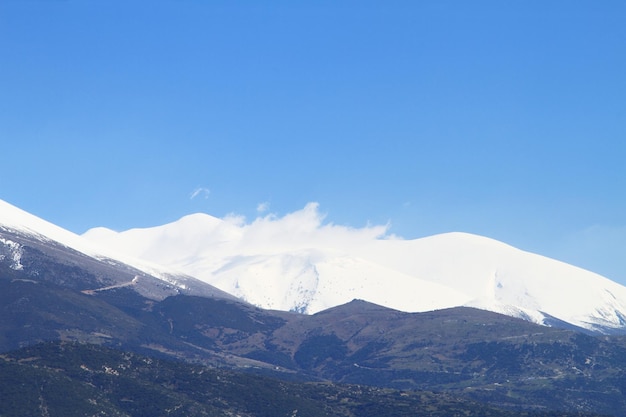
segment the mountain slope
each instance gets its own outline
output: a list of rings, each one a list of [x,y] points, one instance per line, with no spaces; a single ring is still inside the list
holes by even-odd
[[[597,414],[569,412],[531,412],[507,410],[469,400],[459,395],[425,392],[405,392],[365,386],[305,383],[291,383],[253,375],[159,360],[95,346],[61,343],[37,345],[0,356],[0,415],[8,417],[59,415],[70,417],[94,415],[103,416],[206,416],[223,417],[234,416],[279,417],[339,417],[358,416],[363,417],[428,415],[434,417],[442,416],[521,417],[591,417]]]
[[[6,205],[1,213],[7,221],[0,222],[0,353],[46,341],[73,341],[110,346],[130,352],[170,358],[298,381],[317,381],[364,384],[375,387],[432,390],[454,396],[468,396],[484,404],[527,410],[546,410],[547,414],[580,411],[618,416],[626,414],[626,375],[621,367],[626,359],[626,343],[621,336],[593,336],[573,330],[545,327],[489,311],[463,307],[420,313],[408,313],[357,300],[310,315],[260,309],[233,297],[223,297],[210,285],[177,275],[165,281],[97,251],[89,252],[79,238],[74,244],[53,230],[38,231],[36,222],[28,217],[12,222],[22,212]],[[0,381],[14,381],[13,371],[25,370],[26,381],[37,381],[25,398],[35,398],[37,407],[43,399],[62,407],[64,403],[48,395],[63,382],[85,394],[73,399],[85,407],[84,395],[110,408],[112,415],[135,405],[125,397],[94,397],[93,379],[107,375],[116,380],[113,371],[89,372],[88,358],[74,357],[71,349],[62,348],[61,360],[73,361],[73,365],[54,367],[54,378],[41,369],[27,368],[37,357],[25,350],[25,357],[0,368]],[[346,236],[338,244],[306,249],[309,241],[282,241],[283,249],[312,254],[321,275],[327,274],[320,260],[329,253],[338,258],[365,259],[372,248]],[[146,391],[182,400],[185,389],[172,380],[150,387],[136,374]],[[59,371],[68,367],[86,372],[87,387],[80,381],[67,381]],[[266,246],[251,247],[260,261],[274,250],[262,232],[256,238]],[[377,415],[396,415],[403,410],[395,400]],[[372,256],[362,273],[386,269]],[[255,398],[275,392],[255,388],[249,394]],[[184,251],[169,252],[160,246],[163,255],[184,256]],[[219,237],[222,248],[229,245],[226,232]],[[435,281],[431,295],[437,295],[437,288],[446,286]],[[194,215],[186,227],[196,232]],[[229,231],[241,232],[240,226],[231,222]],[[354,253],[341,252],[339,246],[350,248]],[[125,380],[123,387],[132,387],[135,382]],[[298,221],[291,224],[289,230],[304,224]],[[201,229],[195,238],[205,242]],[[155,404],[143,398],[146,407]],[[268,415],[277,410],[269,405]],[[388,290],[379,284],[380,293]],[[209,219],[209,225],[221,224]],[[371,388],[370,394],[383,388]],[[184,229],[179,236],[189,236]]]
[[[77,235],[30,214],[0,199],[0,264],[17,271],[25,271],[28,277],[51,281],[87,292],[104,291],[122,287],[128,287],[151,299],[162,299],[168,296],[181,293],[232,298],[233,297],[205,283],[180,272],[146,261],[130,258],[113,250],[102,248]],[[72,270],[80,271],[81,279],[71,280]]]
[[[626,330],[626,288],[597,274],[542,256],[522,251],[492,239],[463,233],[451,233],[412,240],[385,238],[385,229],[374,227],[356,230],[324,224],[314,204],[283,218],[265,217],[247,225],[236,219],[220,219],[201,214],[187,216],[175,222],[154,228],[134,229],[119,233],[100,228],[88,231],[83,237],[104,246],[120,248],[133,256],[179,269],[259,307],[313,313],[359,298],[403,311],[416,312],[465,305],[494,311],[544,324],[562,322],[599,332],[621,332]]]

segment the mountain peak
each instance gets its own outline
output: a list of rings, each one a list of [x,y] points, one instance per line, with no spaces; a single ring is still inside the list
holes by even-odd
[[[103,239],[117,233],[105,228],[98,228],[91,231],[92,241],[39,218],[0,199],[0,261],[7,260],[11,269],[23,270],[22,258],[26,252],[32,257],[36,258],[44,254],[44,260],[29,261],[33,264],[65,264],[88,271],[90,279],[107,276],[93,291],[123,287],[133,288],[149,297],[160,298],[181,292],[192,294],[216,295],[222,297],[232,297],[203,282],[197,280],[180,271],[145,260],[130,257],[118,248],[100,245],[92,240]],[[31,274],[38,277],[41,271],[32,269]],[[76,282],[77,288],[85,284]],[[45,275],[53,275],[47,271]]]
[[[322,223],[316,206],[309,206],[304,212],[282,218],[267,217],[248,224],[216,218],[202,213],[192,214],[162,226],[117,232],[103,228],[92,229],[80,237],[0,200],[0,230],[30,236],[31,240],[56,242],[95,259],[116,259],[165,280],[175,275],[195,277],[225,292],[263,308],[294,311],[311,314],[358,299],[406,312],[416,312],[463,306],[477,307],[542,324],[562,322],[591,330],[607,332],[626,331],[626,288],[602,276],[553,259],[523,251],[489,238],[461,232],[446,233],[413,240],[387,239],[379,228],[352,229]],[[307,227],[298,227],[299,215],[308,220]],[[14,247],[8,251],[18,255]]]
[[[353,229],[323,223],[316,206],[309,205],[303,211],[280,218],[268,216],[247,224],[226,221],[201,215],[192,215],[160,227],[122,232],[112,236],[104,243],[123,248],[134,256],[180,269],[248,302],[264,308],[312,313],[359,299],[406,312],[416,312],[461,306],[472,306],[544,324],[561,321],[592,330],[611,331],[624,328],[623,318],[626,313],[626,288],[594,273],[539,255],[526,252],[490,238],[462,232],[452,232],[411,240],[386,238],[383,229],[372,227]],[[299,225],[300,216],[307,226]]]

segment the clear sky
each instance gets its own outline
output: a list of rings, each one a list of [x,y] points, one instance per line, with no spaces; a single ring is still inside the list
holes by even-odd
[[[626,1],[614,1],[509,1],[455,0],[359,1],[43,0],[0,0],[0,198],[79,234],[96,225],[119,230],[163,224],[190,213],[205,212],[220,217],[236,212],[250,220],[270,212],[280,216],[303,208],[307,202],[318,202],[327,222],[355,227],[390,223],[389,232],[410,239],[453,230],[476,233],[590,269],[626,285]]]

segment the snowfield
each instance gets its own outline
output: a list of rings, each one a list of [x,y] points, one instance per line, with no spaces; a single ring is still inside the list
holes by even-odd
[[[586,329],[603,331],[626,330],[626,287],[592,272],[555,260],[520,250],[489,238],[465,233],[449,233],[411,240],[388,236],[385,225],[355,229],[324,223],[317,204],[311,203],[301,210],[283,217],[267,216],[248,223],[236,217],[220,219],[204,214],[195,214],[159,227],[129,230],[119,233],[103,228],[92,229],[83,235],[87,240],[107,247],[122,249],[126,254],[181,270],[225,291],[263,308],[298,311],[311,314],[355,299],[362,299],[402,311],[417,312],[457,306],[470,306],[506,314],[545,325],[555,318]]]
[[[162,226],[118,232],[103,228],[94,228],[80,236],[54,225],[0,200],[0,229],[28,235],[42,241],[56,242],[98,259],[115,259],[184,289],[184,281],[178,282],[176,277],[192,276],[262,308],[301,312],[310,314],[357,299],[361,299],[406,312],[419,312],[459,306],[470,306],[501,313],[542,324],[551,324],[556,319],[586,329],[603,332],[626,332],[626,287],[592,272],[545,257],[520,250],[489,238],[463,233],[449,233],[411,240],[388,236],[386,226],[372,226],[356,229],[325,223],[315,203],[283,217],[265,216],[248,223],[234,216],[221,219],[205,214],[194,214]],[[12,267],[20,268],[20,246],[5,238],[0,243],[3,258],[12,259]]]
[[[3,230],[31,237],[43,243],[56,243],[81,253],[95,259],[107,262],[113,260],[133,267],[180,289],[185,289],[189,278],[182,272],[142,259],[130,257],[122,251],[104,246],[90,241],[81,236],[57,226],[18,208],[0,199],[0,232]],[[12,269],[21,269],[20,259],[21,251],[19,244],[0,237],[0,260],[7,255],[1,255],[3,248],[5,252],[10,250],[13,261]]]

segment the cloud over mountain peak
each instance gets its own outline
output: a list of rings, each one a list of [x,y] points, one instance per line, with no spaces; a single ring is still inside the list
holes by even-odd
[[[548,258],[523,251],[489,238],[460,232],[437,235],[409,241],[388,235],[388,226],[380,225],[355,228],[327,223],[317,203],[309,203],[304,208],[282,216],[267,214],[248,222],[238,216],[228,216],[223,219],[201,214],[189,216],[164,226],[114,233],[88,232],[83,236],[99,244],[123,249],[125,253],[175,268],[261,307],[312,313],[358,298],[400,310],[416,312],[463,305],[474,306],[544,323],[553,317],[586,328],[618,328],[623,325],[620,318],[626,311],[626,287],[591,272]]]

